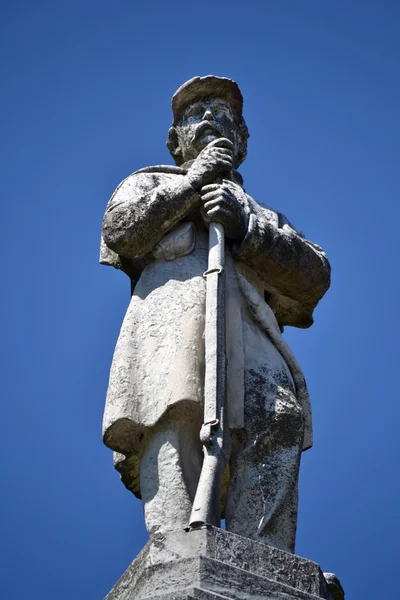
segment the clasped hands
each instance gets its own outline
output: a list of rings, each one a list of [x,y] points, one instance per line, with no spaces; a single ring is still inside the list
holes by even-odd
[[[200,212],[205,223],[216,222],[221,223],[224,227],[226,236],[240,242],[244,239],[247,231],[248,221],[248,216],[244,208],[242,199],[244,195],[242,188],[233,182],[223,178],[231,172],[233,167],[233,143],[226,138],[219,138],[209,143],[200,153],[191,166],[188,172],[187,177],[191,185],[198,193],[201,199],[201,205]],[[216,183],[216,179],[222,182]]]

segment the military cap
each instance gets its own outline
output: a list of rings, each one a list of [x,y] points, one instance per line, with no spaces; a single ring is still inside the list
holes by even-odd
[[[179,87],[172,98],[173,124],[175,124],[179,121],[186,106],[194,101],[210,97],[223,99],[228,102],[238,117],[242,118],[243,98],[239,88],[236,82],[228,78],[211,75],[201,77],[195,77],[189,80]]]

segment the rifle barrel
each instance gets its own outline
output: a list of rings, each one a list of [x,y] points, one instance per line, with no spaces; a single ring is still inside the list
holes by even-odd
[[[227,432],[225,403],[226,393],[225,317],[224,228],[220,223],[211,223],[209,229],[209,245],[208,268],[205,273],[206,281],[205,359],[204,410],[204,423],[200,433],[200,437],[203,444],[204,460],[190,519],[190,527],[197,527],[207,524],[220,525],[220,482],[225,464],[223,447]]]

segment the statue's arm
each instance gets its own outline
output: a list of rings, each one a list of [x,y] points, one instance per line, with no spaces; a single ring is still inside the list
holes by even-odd
[[[296,231],[281,214],[278,220],[278,225],[271,217],[271,212],[248,197],[249,209],[249,216],[247,233],[237,252],[237,258],[243,261],[253,268],[266,283],[269,288],[299,304],[307,305],[312,310],[330,286],[330,265],[326,256],[321,248],[305,239],[300,233]]]
[[[143,173],[130,176],[117,188],[109,202],[103,220],[103,235],[106,245],[118,254],[130,259],[141,258],[151,251],[165,233],[194,208],[199,202],[199,197],[185,176],[181,176],[150,173]]]

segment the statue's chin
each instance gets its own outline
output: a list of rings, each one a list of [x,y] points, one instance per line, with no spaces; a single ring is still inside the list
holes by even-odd
[[[217,139],[221,136],[213,132],[205,132],[196,142],[196,150],[200,151],[204,148],[211,142]]]

